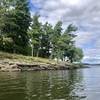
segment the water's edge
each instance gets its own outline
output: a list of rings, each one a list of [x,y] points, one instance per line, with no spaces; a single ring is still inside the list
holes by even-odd
[[[88,66],[80,64],[73,64],[67,63],[63,62],[65,63],[50,64],[41,63],[37,62],[39,63],[35,62],[31,64],[32,63],[28,63],[22,62],[24,63],[16,62],[6,62],[8,61],[4,62],[6,61],[1,61],[0,65],[0,69],[1,73],[3,71],[35,71],[50,70],[70,70],[82,68],[90,68]]]

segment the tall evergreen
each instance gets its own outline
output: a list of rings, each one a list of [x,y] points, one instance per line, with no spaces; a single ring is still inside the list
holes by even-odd
[[[54,27],[53,31],[54,29],[51,41],[52,46],[52,50],[51,57],[52,58],[56,57],[59,58],[59,51],[58,42],[62,32],[62,22],[60,21],[58,21]]]
[[[11,8],[13,6],[12,3],[13,5],[12,0],[1,0],[0,3],[0,50],[2,50],[6,51],[11,52],[11,50],[13,46],[11,46],[13,41],[11,37],[10,36],[10,35],[12,32],[13,27],[15,26],[12,16],[12,12],[13,12]]]
[[[31,54],[38,57],[39,56],[39,52],[41,48],[41,44],[42,34],[42,26],[40,22],[39,21],[39,15],[37,14],[33,17],[32,22],[31,28],[29,32],[31,41],[32,49],[33,53]]]
[[[3,0],[5,1],[1,1],[1,5],[5,8],[0,9],[0,12],[2,12],[2,9],[4,11],[2,15],[0,17],[0,22],[4,24],[1,24],[0,28],[0,32],[1,32],[3,37],[6,38],[7,41],[6,42],[4,41],[3,40],[1,41],[6,43],[3,43],[2,46],[3,50],[8,51],[7,47],[6,49],[5,47],[9,46],[7,45],[10,44],[11,48],[9,48],[10,53],[11,52],[22,53],[26,53],[26,50],[25,50],[28,44],[28,39],[29,41],[27,31],[29,27],[31,19],[30,16],[30,14],[27,0]],[[7,40],[11,40],[10,42],[12,43],[8,43],[9,41]]]
[[[28,2],[27,0],[16,0],[15,11],[14,9],[15,13],[15,16],[14,14],[16,21],[17,22],[15,22],[18,27],[16,31],[15,30],[15,35],[13,39],[15,40],[15,44],[21,48],[25,48],[28,44],[28,39],[29,41],[27,32],[30,25],[31,20],[30,15],[29,9]]]
[[[51,51],[50,51],[52,48],[51,43],[52,43],[51,39],[52,41],[53,29],[52,25],[50,25],[47,21],[43,26],[43,32],[42,36],[41,47],[40,56],[42,57],[49,58],[51,54]]]

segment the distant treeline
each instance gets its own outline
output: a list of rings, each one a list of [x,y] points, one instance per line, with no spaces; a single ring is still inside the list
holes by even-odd
[[[83,55],[82,49],[76,47],[74,39],[77,36],[73,33],[76,31],[77,31],[77,27],[71,24],[64,30],[62,28],[62,23],[63,22],[59,21],[53,26],[47,22],[44,24],[39,21],[39,14],[36,14],[32,17],[31,17],[29,9],[30,11],[28,0],[0,0],[0,50],[3,51],[13,53],[17,53],[27,55],[31,55],[37,57],[49,58],[53,59],[55,58],[63,60],[67,57],[71,62],[75,61],[79,61],[82,59]]]

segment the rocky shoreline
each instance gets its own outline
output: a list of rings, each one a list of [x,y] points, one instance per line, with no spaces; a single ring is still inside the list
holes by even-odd
[[[21,55],[13,54],[2,52],[0,52],[0,72],[5,72],[9,71],[7,72],[12,71],[12,72],[17,71],[35,71],[50,70],[66,70],[82,68],[86,68],[89,66],[85,66],[82,64],[74,64],[67,62],[61,62],[63,61],[58,62],[53,60],[36,57],[26,56]]]
[[[67,70],[80,68],[85,68],[85,66],[83,67],[81,66],[83,65],[75,64],[74,65],[69,63],[70,64],[63,62],[62,64],[61,62],[57,64],[49,64],[37,62],[30,63],[22,62],[23,63],[19,62],[14,62],[2,60],[0,60],[0,70],[1,72],[14,71],[12,72],[17,71],[35,71],[50,70]]]

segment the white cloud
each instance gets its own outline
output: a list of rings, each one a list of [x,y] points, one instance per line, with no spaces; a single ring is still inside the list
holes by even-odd
[[[92,39],[93,41],[94,37],[93,33],[87,32],[80,32],[76,34],[78,35],[77,36],[75,40],[76,40],[76,45],[80,47],[85,45],[90,42],[91,42]]]

